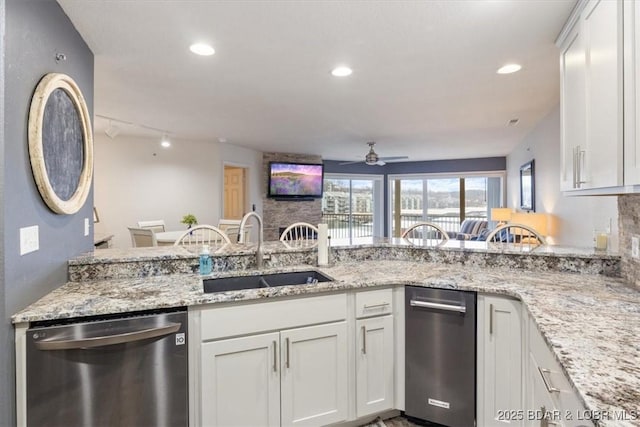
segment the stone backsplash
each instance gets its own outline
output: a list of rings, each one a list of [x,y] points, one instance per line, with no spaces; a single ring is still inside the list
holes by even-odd
[[[640,194],[632,194],[628,195],[620,195],[618,198],[619,224],[619,251],[621,255],[621,265],[622,277],[630,283],[640,287],[640,259],[635,259],[631,257],[631,250],[632,236],[636,236],[640,237]]]
[[[275,161],[280,162],[322,163],[322,156],[299,154],[267,152],[263,154],[263,179],[265,190],[265,195],[263,201],[264,241],[277,241],[280,236],[280,229],[288,226],[296,222],[306,222],[316,225],[320,223],[322,218],[322,205],[321,199],[316,199],[309,201],[281,201],[266,197],[266,188],[268,184],[269,162]]]

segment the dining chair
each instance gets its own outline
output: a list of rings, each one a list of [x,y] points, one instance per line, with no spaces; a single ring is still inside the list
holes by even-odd
[[[138,221],[138,226],[139,228],[150,229],[154,231],[155,232],[164,232],[166,227],[164,220],[151,220],[147,221]]]
[[[318,240],[318,228],[311,224],[304,222],[297,222],[290,225],[284,229],[280,236],[280,241],[303,240]]]
[[[489,233],[486,239],[486,242],[497,243],[511,243],[525,246],[534,247],[546,244],[546,239],[533,228],[525,224],[513,223],[508,223],[497,227]]]
[[[156,238],[155,233],[152,229],[144,228],[132,227],[128,227],[130,234],[133,247],[149,247],[158,246]]]
[[[432,243],[436,245],[443,243],[451,239],[446,231],[436,224],[429,222],[419,222],[412,225],[402,233],[401,237],[407,239],[412,243],[415,243],[415,240],[419,239],[424,243]]]
[[[200,245],[206,244],[210,245],[215,244],[224,244],[231,243],[230,239],[224,231],[217,227],[205,224],[195,226],[187,230],[175,241],[174,245],[177,246],[181,245],[185,246]]]
[[[239,236],[240,224],[241,220],[233,219],[220,219],[218,223],[218,228],[224,231],[233,243],[239,242]],[[248,233],[245,232],[245,237],[246,239]]]

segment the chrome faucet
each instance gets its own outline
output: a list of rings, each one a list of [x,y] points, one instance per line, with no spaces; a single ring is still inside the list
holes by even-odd
[[[257,248],[256,253],[256,267],[259,269],[263,268],[263,254],[262,250],[263,236],[263,220],[257,213],[252,211],[246,214],[242,219],[239,228],[239,236],[240,243],[244,243],[244,235],[245,237],[244,229],[245,225],[249,218],[254,217],[257,219],[259,229],[258,238]]]

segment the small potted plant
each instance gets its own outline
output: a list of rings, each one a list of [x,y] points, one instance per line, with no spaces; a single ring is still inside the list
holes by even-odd
[[[181,221],[181,223],[186,224],[188,228],[190,228],[198,223],[196,217],[192,214],[188,214],[184,215]]]

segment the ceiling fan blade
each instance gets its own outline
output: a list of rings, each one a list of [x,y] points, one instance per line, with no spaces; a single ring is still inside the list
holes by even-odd
[[[392,160],[398,160],[407,159],[410,157],[406,156],[392,156],[390,157],[379,157],[379,160],[387,161]]]
[[[339,165],[345,165],[361,163],[365,162],[361,160],[359,160],[361,161],[357,161],[343,162],[339,163]]]

